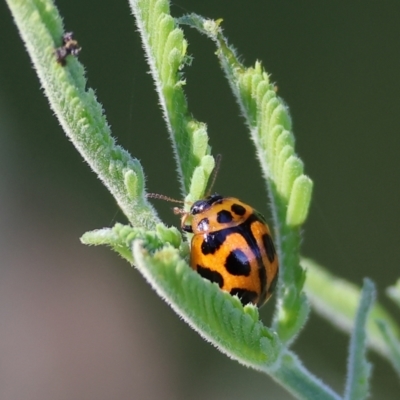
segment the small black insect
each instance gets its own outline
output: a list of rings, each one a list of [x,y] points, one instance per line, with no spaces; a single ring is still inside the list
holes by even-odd
[[[60,65],[65,66],[66,64],[66,57],[69,55],[76,56],[80,53],[81,48],[76,40],[73,39],[73,32],[66,32],[62,37],[63,46],[60,47],[55,50],[56,57],[57,61]]]

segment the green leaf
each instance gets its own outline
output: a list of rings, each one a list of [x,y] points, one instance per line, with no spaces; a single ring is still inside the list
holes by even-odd
[[[396,337],[394,332],[391,326],[387,321],[383,320],[376,320],[377,325],[387,346],[388,352],[387,356],[393,367],[399,376],[400,378],[400,340]]]
[[[238,298],[221,291],[217,286],[202,278],[185,263],[180,259],[178,250],[167,246],[151,254],[147,249],[147,242],[133,241],[133,253],[137,268],[156,291],[184,320],[204,338],[230,357],[235,359],[245,365],[259,369],[270,367],[276,363],[281,349],[281,345],[275,333],[268,329],[260,322],[257,308],[251,305],[243,307]]]
[[[87,232],[81,237],[81,243],[88,245],[108,245],[115,251],[128,261],[132,266],[135,261],[132,254],[132,244],[134,240],[142,240],[146,242],[146,249],[153,251],[161,248],[167,243],[180,250],[182,255],[187,255],[188,251],[186,244],[181,241],[182,237],[180,232],[174,227],[168,228],[162,224],[158,224],[155,231],[148,231],[141,228],[135,228],[117,223],[113,228],[105,228]]]
[[[195,120],[189,111],[183,88],[185,83],[182,73],[183,68],[189,59],[187,55],[187,43],[181,29],[177,27],[175,22],[169,13],[169,2],[165,0],[129,0],[142,40],[152,75],[155,83],[163,113],[169,133],[180,177],[182,194],[186,196],[189,191],[187,202],[198,200],[204,194],[209,176],[212,169],[205,169],[198,171],[207,163],[204,159],[211,158],[206,125]]]
[[[138,227],[154,228],[159,221],[155,211],[145,198],[143,193],[144,181],[143,171],[139,161],[130,156],[128,152],[116,144],[112,136],[101,105],[97,100],[93,90],[88,89],[83,67],[75,57],[67,55],[66,66],[59,65],[56,58],[55,49],[61,45],[64,31],[61,18],[53,2],[49,0],[6,0],[9,6],[21,36],[29,53],[45,94],[49,101],[51,107],[70,140],[86,161],[112,194],[131,223]]]
[[[375,291],[375,287],[372,281],[365,279],[355,321],[355,325],[351,337],[349,349],[348,370],[344,399],[347,400],[362,400],[368,398],[369,384],[369,380],[371,372],[371,366],[366,359],[366,342],[367,338],[366,331],[366,324],[368,315],[371,309],[376,296]]]
[[[387,294],[391,299],[393,301],[397,304],[398,307],[400,307],[400,279],[398,279],[395,285],[389,287],[386,291]]]
[[[361,291],[359,287],[343,279],[337,277],[310,259],[302,258],[302,265],[307,271],[307,277],[305,285],[306,292],[312,306],[315,311],[334,325],[345,332],[351,332],[356,314],[357,307],[360,301]],[[394,337],[400,338],[400,329],[398,325],[386,310],[379,303],[375,303],[372,308],[367,321],[367,335],[368,345],[373,349],[390,360],[391,354],[391,350],[376,321],[384,321],[387,330],[389,330]]]

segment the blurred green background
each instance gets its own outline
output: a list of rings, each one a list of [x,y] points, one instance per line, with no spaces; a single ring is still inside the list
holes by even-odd
[[[134,269],[106,248],[91,248],[80,245],[79,236],[86,231],[126,221],[111,197],[68,141],[49,108],[5,2],[0,3],[0,33],[2,48],[0,55],[0,252],[0,400],[95,399],[289,399],[293,398],[268,377],[241,367],[203,341],[162,302]],[[306,171],[316,184],[309,218],[304,228],[303,253],[326,266],[336,274],[360,285],[366,275],[376,282],[380,299],[400,321],[399,314],[386,299],[383,290],[400,276],[399,259],[400,218],[399,214],[400,92],[400,2],[351,2],[233,1],[227,2],[178,0],[171,5],[174,16],[193,11],[212,18],[223,18],[225,33],[248,66],[260,58],[291,110],[298,152],[305,162]],[[96,90],[118,142],[143,162],[149,191],[179,197],[173,158],[153,85],[127,1],[58,0],[67,30],[73,30],[83,49],[79,58],[86,67],[89,85]],[[221,153],[224,159],[215,189],[222,194],[239,197],[268,215],[266,194],[245,125],[216,60],[212,43],[192,30],[186,29],[190,53],[195,57],[191,67],[185,69],[187,98],[194,117],[208,124],[214,154]],[[339,392],[344,386],[348,337],[313,314],[294,347],[306,366]],[[368,356],[373,363],[372,399],[398,399],[399,381],[389,364],[373,353]],[[179,226],[169,204],[156,203],[165,222]],[[262,319],[269,323],[273,302],[261,310]]]

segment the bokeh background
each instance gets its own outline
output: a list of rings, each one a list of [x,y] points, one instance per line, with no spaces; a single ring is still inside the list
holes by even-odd
[[[0,400],[125,399],[289,399],[293,398],[268,377],[239,366],[204,342],[159,299],[136,270],[106,248],[91,248],[81,245],[78,238],[86,231],[126,221],[112,198],[71,145],[50,110],[5,2],[0,2],[0,136]],[[171,4],[174,16],[193,11],[212,18],[224,18],[225,33],[248,65],[260,58],[291,109],[298,150],[316,187],[309,218],[304,229],[303,253],[319,261],[336,274],[360,285],[365,275],[376,281],[380,299],[399,320],[399,314],[385,297],[384,289],[399,277],[400,123],[400,3],[396,1],[370,2],[211,1],[176,0]],[[172,153],[151,80],[127,1],[57,0],[67,30],[73,30],[83,49],[79,57],[87,70],[89,85],[95,89],[118,141],[143,162],[149,191],[177,197],[179,192]],[[190,53],[195,57],[192,66],[186,69],[188,103],[195,117],[208,124],[214,154],[221,153],[224,159],[215,189],[221,193],[240,197],[268,216],[266,194],[246,128],[215,57],[213,44],[193,30],[186,29]],[[343,391],[348,337],[313,314],[294,347],[306,366],[338,391]],[[389,364],[373,353],[368,356],[373,363],[372,399],[398,399],[399,381]],[[155,204],[166,223],[179,225],[168,204]],[[261,309],[262,318],[269,323],[273,303]]]

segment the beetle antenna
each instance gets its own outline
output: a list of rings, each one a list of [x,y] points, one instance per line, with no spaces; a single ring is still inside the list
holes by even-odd
[[[146,193],[146,197],[148,198],[152,198],[172,202],[184,204],[184,201],[174,199],[170,197],[163,195],[155,193]]]
[[[213,171],[212,170],[211,182],[208,189],[206,193],[206,197],[208,197],[211,193],[211,191],[215,183],[220,167],[222,159],[222,155],[220,154],[218,154],[215,158],[215,165]]]
[[[187,213],[187,212],[183,210],[184,209],[178,207],[174,207],[173,210],[174,214],[177,215],[186,215]]]

